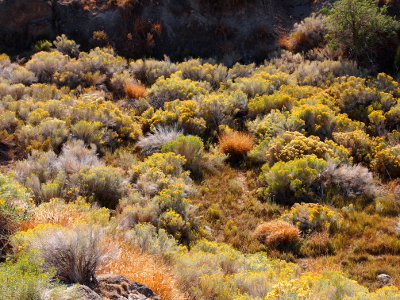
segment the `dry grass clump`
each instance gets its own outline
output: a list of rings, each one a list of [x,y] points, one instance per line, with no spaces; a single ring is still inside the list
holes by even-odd
[[[235,156],[242,156],[246,154],[251,150],[252,150],[255,144],[254,143],[253,137],[251,134],[243,132],[226,132],[219,136],[218,140],[219,142],[220,150],[222,153],[229,154]]]
[[[138,99],[146,96],[147,94],[146,87],[143,85],[141,84],[129,83],[125,85],[125,92],[129,98]]]
[[[278,220],[273,221],[265,222],[258,225],[254,232],[254,236],[255,236],[263,240],[264,243],[269,246],[275,248],[284,248],[289,247],[294,245],[300,241],[300,230],[296,226],[284,221]]]
[[[164,300],[184,300],[188,298],[183,292],[179,290],[179,286],[177,280],[172,274],[171,269],[159,261],[153,256],[145,253],[141,253],[136,251],[125,244],[121,244],[120,247],[122,251],[119,257],[113,260],[101,273],[105,273],[120,274],[127,277],[132,281],[137,281],[147,285]]]

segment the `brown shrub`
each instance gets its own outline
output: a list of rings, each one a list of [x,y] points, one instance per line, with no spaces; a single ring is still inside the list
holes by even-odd
[[[235,156],[242,156],[248,153],[254,146],[254,141],[252,135],[244,132],[227,132],[220,135],[218,139],[221,152],[227,154]]]
[[[254,236],[259,238],[268,246],[275,248],[289,248],[297,244],[300,240],[300,230],[296,226],[284,221],[278,220],[273,220],[275,221],[264,222],[257,226],[254,232]]]
[[[146,87],[145,86],[141,84],[136,84],[130,83],[125,86],[125,92],[129,98],[138,99],[147,95]]]

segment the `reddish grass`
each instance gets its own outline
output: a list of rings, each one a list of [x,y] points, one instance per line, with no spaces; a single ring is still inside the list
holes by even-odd
[[[145,97],[147,94],[146,88],[144,85],[140,84],[130,84],[132,83],[125,85],[125,92],[129,98],[137,99],[143,97]]]
[[[247,154],[254,146],[253,136],[247,133],[243,132],[227,132],[220,135],[218,139],[221,152],[226,154],[237,155],[239,156]]]
[[[300,241],[300,230],[295,226],[287,222],[279,220],[275,220],[273,221],[265,222],[258,225],[254,232],[255,236],[260,238],[264,241],[266,245],[276,247],[276,246],[289,245],[296,243]]]

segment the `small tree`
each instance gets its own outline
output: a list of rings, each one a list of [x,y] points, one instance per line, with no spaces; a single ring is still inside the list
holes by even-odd
[[[328,40],[333,48],[342,47],[349,57],[356,59],[360,62],[366,59],[372,60],[374,52],[373,47],[379,44],[384,44],[386,38],[394,35],[396,30],[399,29],[400,25],[394,18],[387,15],[387,6],[379,7],[377,1],[371,0],[341,0],[334,3],[332,8],[328,12],[328,16],[327,21],[331,28],[328,34]]]

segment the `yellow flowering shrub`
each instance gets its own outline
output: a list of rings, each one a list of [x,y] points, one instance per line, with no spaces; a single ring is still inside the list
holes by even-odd
[[[206,129],[206,122],[201,116],[200,111],[200,107],[198,103],[192,100],[186,100],[184,101],[176,100],[165,103],[163,111],[162,109],[156,110],[150,119],[151,129],[154,130],[155,126],[165,125],[170,126],[177,126],[185,130],[185,132],[196,135],[202,134]]]
[[[375,171],[379,173],[379,175],[386,179],[392,179],[400,177],[400,144],[395,146],[391,146],[387,148],[377,152],[372,162],[372,166]]]
[[[282,161],[286,162],[294,159],[313,154],[320,158],[327,160],[335,160],[339,162],[349,162],[349,154],[347,149],[331,141],[322,142],[317,136],[311,136],[307,137],[298,132],[290,132],[286,131],[282,135],[271,140],[265,154],[266,160],[272,165],[278,161]]]
[[[181,100],[191,100],[194,96],[207,94],[210,89],[210,85],[206,82],[202,82],[194,81],[190,79],[182,79],[182,71],[177,71],[168,78],[160,77],[151,87],[148,91],[148,95],[149,103],[156,109],[164,106],[164,103],[178,99]]]
[[[281,217],[282,219],[299,227],[299,229],[305,233],[309,233],[313,231],[317,231],[320,232],[324,231],[328,231],[332,233],[340,229],[343,222],[343,218],[340,213],[338,213],[334,210],[324,205],[313,203],[295,203],[290,210],[285,212]]]

